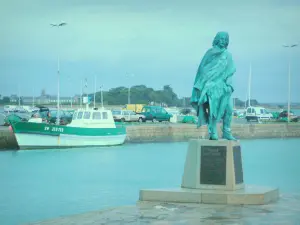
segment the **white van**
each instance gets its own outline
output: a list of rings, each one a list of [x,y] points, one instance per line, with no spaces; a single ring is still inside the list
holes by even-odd
[[[14,112],[16,110],[16,106],[12,105],[5,105],[4,108],[4,112],[7,113]]]
[[[247,122],[252,121],[256,121],[258,122],[262,120],[270,120],[274,117],[273,116],[271,113],[267,112],[265,108],[261,107],[248,107],[246,111],[246,115],[245,117],[247,121]]]

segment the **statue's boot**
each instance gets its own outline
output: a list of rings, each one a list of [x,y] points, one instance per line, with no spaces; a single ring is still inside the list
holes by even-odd
[[[209,125],[208,124],[209,134],[209,139],[212,140],[218,140],[217,124],[217,120],[214,118],[210,118]]]
[[[231,124],[232,116],[230,113],[230,116],[227,112],[223,120],[223,139],[231,140],[236,141],[236,139],[237,138],[233,137],[230,126]]]

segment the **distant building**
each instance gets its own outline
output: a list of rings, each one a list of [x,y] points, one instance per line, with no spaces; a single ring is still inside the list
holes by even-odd
[[[34,103],[33,102],[33,97],[23,97],[21,98],[22,100],[22,104],[26,105]]]
[[[71,100],[73,104],[77,102],[76,101],[75,97],[60,97],[60,103],[63,104],[68,104],[68,103],[70,104],[71,102]],[[57,101],[57,96],[50,96],[50,102],[51,104],[55,103],[56,105]]]
[[[19,100],[18,96],[16,95],[11,95],[10,98],[10,103],[17,103]]]
[[[32,105],[34,100],[34,104],[37,105],[47,105],[51,104],[52,105],[56,105],[57,103],[57,96],[45,95],[47,94],[36,97],[32,97],[24,96],[26,97],[21,97],[21,103],[25,105]],[[73,97],[60,97],[60,104],[70,104],[72,100],[73,105],[79,102],[80,96],[77,96],[77,95]],[[10,103],[15,104],[17,104],[19,100],[19,97],[16,95],[11,95],[10,98]]]
[[[36,98],[35,100],[36,104],[41,104],[39,105],[45,104],[49,104],[51,103],[50,99],[51,97],[52,96],[48,95],[44,94],[46,95],[42,95]]]
[[[72,98],[74,98],[74,102],[76,103],[80,103],[81,97],[81,95],[76,95]]]

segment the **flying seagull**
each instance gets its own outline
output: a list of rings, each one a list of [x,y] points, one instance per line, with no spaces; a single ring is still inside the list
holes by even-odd
[[[298,43],[290,45],[284,44],[283,43],[283,47],[294,47],[298,46]]]
[[[67,25],[67,23],[63,22],[62,23],[56,24],[51,23],[50,25],[54,27],[58,27]]]

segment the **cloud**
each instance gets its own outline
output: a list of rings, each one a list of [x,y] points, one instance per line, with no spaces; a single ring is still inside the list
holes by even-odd
[[[127,4],[121,3],[96,3],[100,1],[87,1],[87,5],[78,0],[69,5],[56,2],[49,4],[46,0],[44,4],[22,5],[23,11],[11,7],[6,11],[17,10],[11,17],[10,25],[6,30],[4,37],[5,43],[13,57],[39,57],[52,58],[59,52],[62,57],[75,61],[99,58],[109,59],[117,61],[127,57],[155,56],[165,58],[173,56],[177,51],[188,55],[188,60],[195,57],[208,48],[215,33],[220,30],[228,30],[231,36],[231,44],[238,55],[243,55],[245,51],[249,52],[260,51],[262,47],[273,49],[285,40],[290,40],[292,35],[296,37],[300,36],[299,29],[295,29],[295,22],[300,20],[299,7],[292,6],[284,7],[278,5],[272,6],[258,2],[259,3],[238,4],[234,1],[223,2],[219,4],[188,1],[180,4],[158,4],[152,3],[142,4],[138,1],[131,1]],[[49,26],[49,22],[54,22],[67,21],[67,26],[58,30]]]
[[[248,66],[251,61],[255,65],[253,69],[260,76],[270,80],[271,76],[284,77],[279,71],[283,71],[287,62],[287,50],[281,47],[283,42],[291,43],[295,41],[300,41],[300,29],[297,29],[300,18],[300,4],[296,1],[259,0],[241,2],[236,0],[220,1],[159,1],[155,0],[149,1],[132,0],[122,1],[81,1],[77,0],[69,1],[43,1],[33,0],[29,2],[12,0],[1,3],[0,12],[0,18],[3,24],[0,45],[0,59],[13,62],[24,62],[23,70],[26,74],[26,63],[31,68],[35,64],[55,65],[58,55],[64,64],[77,65],[76,70],[68,69],[75,76],[80,71],[95,71],[98,67],[105,68],[107,73],[118,74],[129,70],[142,74],[141,77],[153,76],[161,82],[166,82],[175,77],[186,80],[186,85],[175,81],[173,85],[183,93],[189,94],[190,84],[194,78],[194,74],[203,54],[211,45],[212,40],[217,31],[227,30],[230,35],[229,51],[231,51],[237,64],[238,69],[236,78],[238,82],[237,93],[241,94],[247,86],[243,82],[247,82]],[[69,25],[58,29],[54,28],[48,24],[64,21]],[[293,52],[294,60],[299,59],[299,49]],[[6,74],[17,72],[13,68],[9,67]],[[273,81],[272,85],[278,89],[279,84]],[[259,69],[268,66],[268,71]],[[163,73],[164,80],[159,79]]]

